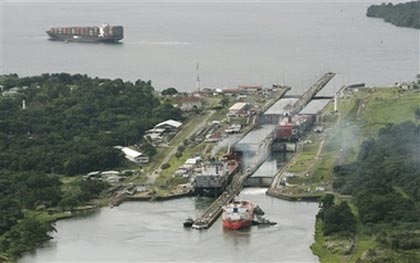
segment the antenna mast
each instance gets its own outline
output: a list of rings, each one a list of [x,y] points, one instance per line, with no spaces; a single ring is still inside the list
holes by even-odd
[[[197,80],[196,85],[197,89],[200,94],[200,84],[199,69],[199,64],[197,61],[196,68],[197,77],[196,82]]]

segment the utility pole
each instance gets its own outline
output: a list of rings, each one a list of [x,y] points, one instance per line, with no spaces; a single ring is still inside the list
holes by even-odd
[[[199,64],[197,61],[196,68],[197,77],[196,82],[196,87],[198,91],[199,94],[200,92],[200,84],[199,69]]]
[[[334,84],[334,112],[335,114],[338,110],[338,98],[335,86]]]

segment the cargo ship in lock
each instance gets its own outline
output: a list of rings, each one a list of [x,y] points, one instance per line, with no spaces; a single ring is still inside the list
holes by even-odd
[[[224,156],[223,160],[219,161],[212,160],[211,162],[203,163],[195,169],[193,187],[194,185],[194,193],[200,196],[217,197],[223,192],[232,180],[233,176],[240,170],[240,153],[235,153],[228,155]]]
[[[315,121],[315,116],[311,114],[302,114],[290,115],[286,114],[281,117],[278,124],[275,128],[274,139],[277,141],[290,141],[294,142],[297,141],[304,136],[305,132],[307,132],[312,126]]]
[[[97,42],[116,43],[121,40],[124,36],[124,30],[122,25],[114,26],[104,24],[100,26],[82,27],[53,27],[46,31],[51,40],[61,41],[68,42]]]

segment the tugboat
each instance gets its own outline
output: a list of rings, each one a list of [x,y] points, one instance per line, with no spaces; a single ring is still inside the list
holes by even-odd
[[[191,228],[193,225],[195,221],[190,217],[189,217],[183,222],[183,226],[186,227]]]
[[[264,226],[268,226],[275,225],[278,223],[270,221],[267,219],[257,215],[257,220],[253,221],[252,220],[252,225]]]

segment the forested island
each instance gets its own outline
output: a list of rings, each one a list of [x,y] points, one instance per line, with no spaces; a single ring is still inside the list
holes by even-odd
[[[152,156],[156,150],[142,138],[145,130],[166,119],[182,119],[181,112],[168,103],[161,103],[150,83],[139,80],[134,83],[108,79],[92,78],[85,75],[62,74],[44,74],[32,77],[20,77],[15,74],[0,76],[0,87],[3,95],[0,100],[0,261],[4,259],[13,261],[24,252],[34,249],[40,241],[49,239],[49,232],[53,230],[51,223],[59,217],[66,216],[65,212],[81,205],[98,196],[101,191],[108,187],[106,182],[95,180],[88,180],[70,176],[85,174],[90,171],[110,169],[122,166],[125,159],[120,150],[114,149],[115,145],[125,145],[140,144],[143,151]],[[62,180],[68,181],[65,185]]]
[[[414,2],[402,3],[394,5],[392,3],[377,5],[372,5],[368,7],[367,14],[368,17],[372,17],[383,18],[385,22],[389,22],[396,26],[416,28],[420,29],[420,1],[412,1]]]

